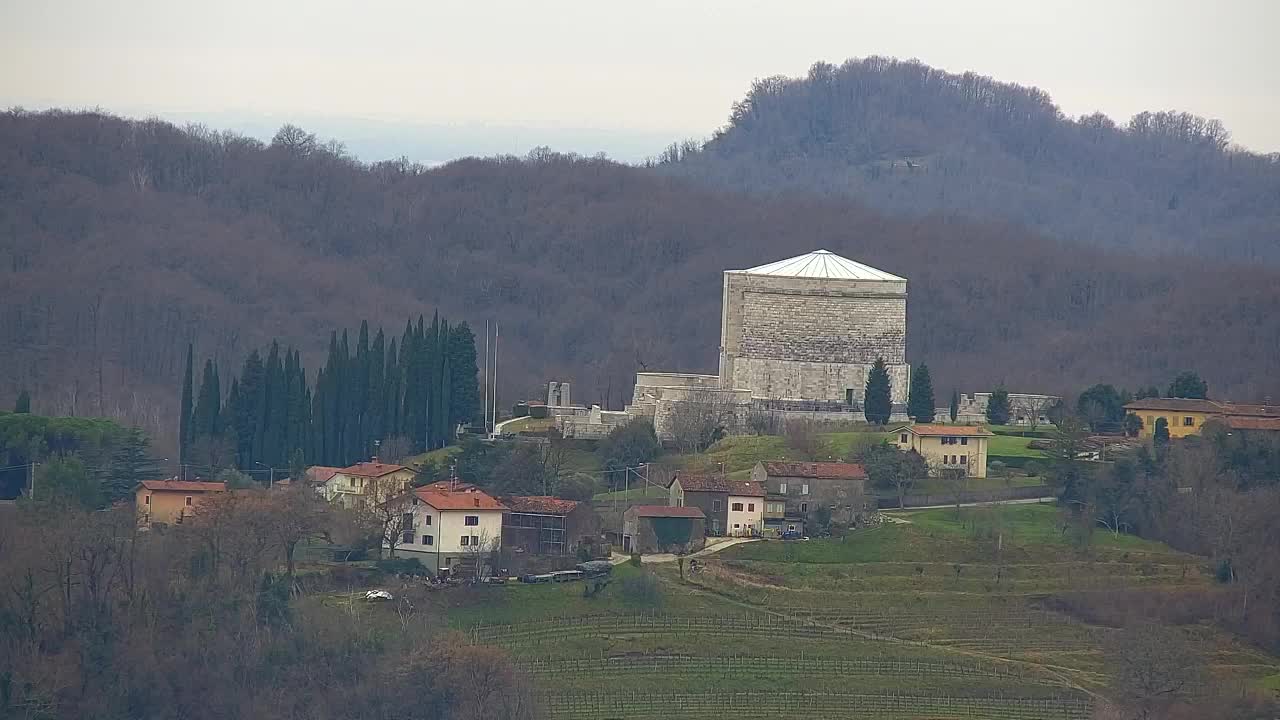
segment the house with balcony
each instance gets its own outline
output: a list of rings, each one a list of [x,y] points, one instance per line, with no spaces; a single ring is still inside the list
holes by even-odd
[[[364,502],[384,502],[406,491],[411,487],[416,475],[414,470],[406,466],[379,462],[376,456],[371,461],[358,463],[327,474],[327,479],[319,486],[321,495],[328,501],[336,503],[346,508],[353,508]]]

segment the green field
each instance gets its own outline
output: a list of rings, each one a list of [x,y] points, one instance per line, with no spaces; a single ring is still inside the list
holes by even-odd
[[[1043,458],[1047,457],[1043,451],[1029,448],[1028,446],[1035,438],[1004,435],[996,435],[988,440],[988,457],[1000,456]]]
[[[474,641],[504,646],[537,682],[552,718],[704,718],[732,705],[734,717],[759,718],[802,712],[811,717],[964,718],[1089,718],[1095,694],[1108,685],[1100,647],[1113,629],[1087,624],[1054,610],[1048,600],[1056,592],[1214,587],[1205,561],[1135,537],[1098,532],[1085,549],[1073,543],[1056,508],[1047,504],[994,507],[910,511],[894,515],[901,520],[832,540],[750,542],[704,558],[705,571],[682,576],[676,563],[617,567],[608,587],[587,598],[582,583],[485,588],[452,601],[447,610],[450,626],[467,630]],[[1280,676],[1280,663],[1205,626],[1192,631],[1214,663],[1215,676],[1264,686]],[[660,598],[639,599],[627,589],[649,573],[656,579]]]

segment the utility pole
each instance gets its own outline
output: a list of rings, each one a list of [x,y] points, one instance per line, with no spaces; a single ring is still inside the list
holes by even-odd
[[[37,462],[31,462],[29,467],[30,479],[30,490],[27,498],[34,500],[35,496],[34,491]]]

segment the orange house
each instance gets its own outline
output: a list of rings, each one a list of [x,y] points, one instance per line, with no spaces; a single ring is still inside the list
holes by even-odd
[[[181,523],[184,518],[190,516],[198,504],[212,493],[219,493],[227,490],[224,482],[185,481],[169,479],[143,481],[137,487],[135,495],[136,508],[139,516],[147,525],[154,522],[171,524]]]

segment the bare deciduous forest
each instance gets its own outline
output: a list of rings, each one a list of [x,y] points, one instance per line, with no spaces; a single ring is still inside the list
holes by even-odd
[[[533,393],[549,377],[575,381],[575,398],[621,407],[636,369],[714,370],[716,359],[722,271],[825,248],[910,278],[908,358],[930,363],[938,388],[980,389],[1000,383],[1029,392],[1072,392],[1101,378],[1137,387],[1196,367],[1218,397],[1253,399],[1280,391],[1273,361],[1280,348],[1280,270],[1265,265],[1153,254],[1148,243],[1117,250],[1050,239],[1009,222],[962,219],[921,202],[919,216],[899,220],[843,197],[753,196],[638,167],[538,150],[523,158],[462,159],[434,170],[404,162],[364,164],[300,129],[286,127],[269,143],[202,128],[84,113],[10,111],[0,116],[0,364],[5,370],[0,402],[10,404],[22,388],[31,390],[35,413],[113,415],[144,427],[162,449],[176,444],[177,393],[187,342],[225,368],[274,338],[299,346],[307,367],[318,367],[329,331],[370,321],[390,324],[437,309],[480,330],[490,318],[501,322],[502,404]],[[1211,244],[1217,210],[1196,210],[1211,190],[1202,184],[1180,194],[1178,226]],[[1114,213],[1074,213],[1116,234],[1131,234],[1112,215],[1143,210],[1113,192]],[[1264,159],[1227,154],[1220,148],[1202,151],[1255,169],[1258,193],[1270,187]],[[736,124],[764,112],[763,90],[758,87]],[[1275,222],[1240,211],[1227,216],[1259,222],[1258,243]],[[738,134],[731,126],[706,153],[726,151]],[[951,133],[966,133],[997,114],[992,108]],[[1033,121],[1039,116],[1018,104],[1004,111]],[[923,97],[941,94],[926,82],[913,90]],[[1108,143],[1130,136],[1107,129]]]
[[[805,78],[770,77],[756,81],[745,99],[735,104],[729,121],[702,150],[694,143],[673,146],[658,159],[665,172],[697,178],[716,186],[760,193],[799,191],[849,197],[882,210],[919,216],[942,212],[1007,220],[1068,242],[1140,252],[1168,252],[1209,258],[1280,264],[1280,153],[1258,154],[1230,144],[1230,134],[1221,122],[1174,111],[1142,112],[1122,124],[1100,113],[1068,118],[1043,90],[998,81],[974,73],[952,74],[915,62],[872,56],[839,65],[817,62]]]

